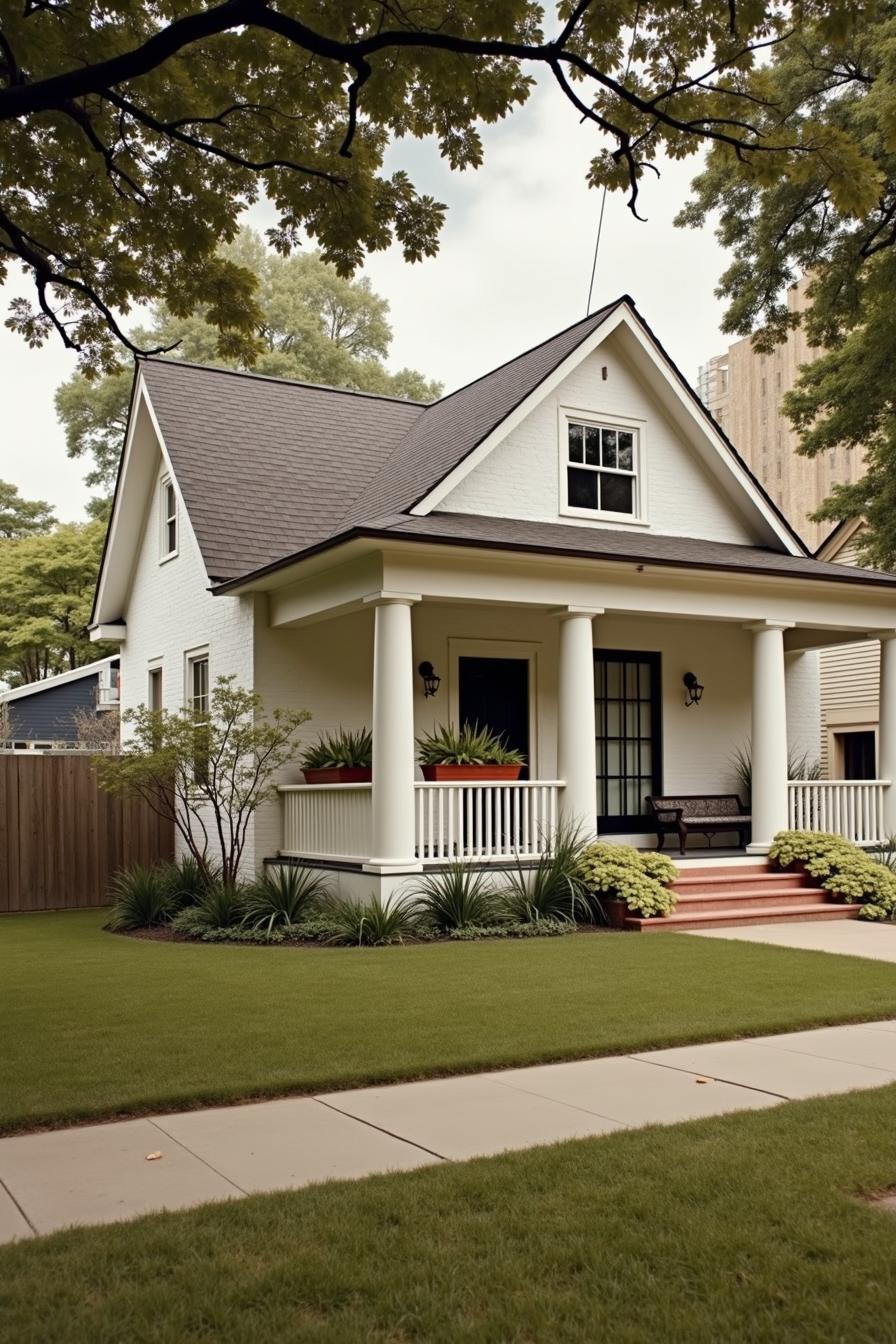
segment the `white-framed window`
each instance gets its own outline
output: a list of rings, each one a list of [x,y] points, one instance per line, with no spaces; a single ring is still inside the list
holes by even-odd
[[[209,710],[209,658],[207,649],[187,655],[186,678],[186,705],[197,717],[205,717]]]
[[[186,677],[185,696],[186,706],[192,713],[196,721],[194,729],[193,774],[195,784],[204,784],[208,781],[209,767],[207,721],[210,707],[209,684],[209,657],[207,649],[190,651],[186,656]]]
[[[148,708],[154,712],[159,712],[163,707],[163,670],[161,665],[150,666],[148,673]]]
[[[568,413],[561,417],[561,509],[565,513],[580,517],[603,518],[612,520],[643,521],[644,491],[642,476],[642,433],[637,426],[590,419]]]
[[[166,560],[177,554],[178,546],[178,518],[176,493],[170,477],[163,477],[160,483],[160,560]]]

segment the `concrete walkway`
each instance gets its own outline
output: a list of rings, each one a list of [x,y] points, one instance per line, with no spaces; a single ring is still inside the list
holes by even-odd
[[[811,921],[788,923],[773,923],[688,932],[692,936],[760,942],[784,947],[856,956],[871,959],[896,962],[896,923],[879,923],[858,919],[857,920]]]
[[[597,1135],[653,1123],[667,1124],[735,1111],[768,1107],[787,1100],[896,1083],[896,1020],[664,1050],[633,1055],[542,1066],[174,1114],[0,1139],[0,1241],[43,1234],[74,1224],[99,1224],[261,1192],[296,1188],[326,1180],[352,1178]]]

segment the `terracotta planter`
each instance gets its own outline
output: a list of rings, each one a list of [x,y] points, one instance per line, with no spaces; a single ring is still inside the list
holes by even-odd
[[[608,926],[612,929],[621,930],[626,928],[625,922],[630,913],[627,904],[624,900],[599,896],[600,901],[607,918]]]
[[[372,767],[341,767],[308,768],[303,771],[306,783],[311,784],[326,784],[330,783],[341,784],[368,783],[372,782]]]
[[[515,781],[519,779],[523,765],[467,765],[445,764],[429,765],[425,764],[420,767],[425,781],[432,782]]]

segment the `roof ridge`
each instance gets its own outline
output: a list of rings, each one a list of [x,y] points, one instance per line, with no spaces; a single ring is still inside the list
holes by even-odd
[[[425,409],[437,403],[421,401],[390,394],[372,392],[364,389],[347,388],[255,372],[250,370],[235,369],[193,361],[142,355],[137,355],[134,360],[138,365],[143,364],[163,365],[167,367],[192,369],[291,386],[391,402],[418,407]]]
[[[635,309],[634,300],[626,293],[611,302],[606,304],[563,328],[543,340],[511,357],[457,388],[434,402],[425,404],[428,409],[440,406],[454,397],[513,364],[558,339],[578,326],[599,317],[602,318],[613,309],[625,302]]]

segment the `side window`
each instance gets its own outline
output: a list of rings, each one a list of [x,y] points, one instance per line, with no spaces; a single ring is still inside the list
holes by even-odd
[[[160,559],[164,560],[176,554],[178,549],[178,524],[176,492],[170,478],[165,477],[160,484]]]
[[[565,511],[583,515],[607,516],[614,518],[637,518],[640,512],[639,491],[639,437],[636,430],[622,427],[567,420],[565,441],[562,445],[563,506]]]
[[[148,676],[148,708],[155,713],[163,709],[163,672],[161,666],[150,668]]]

